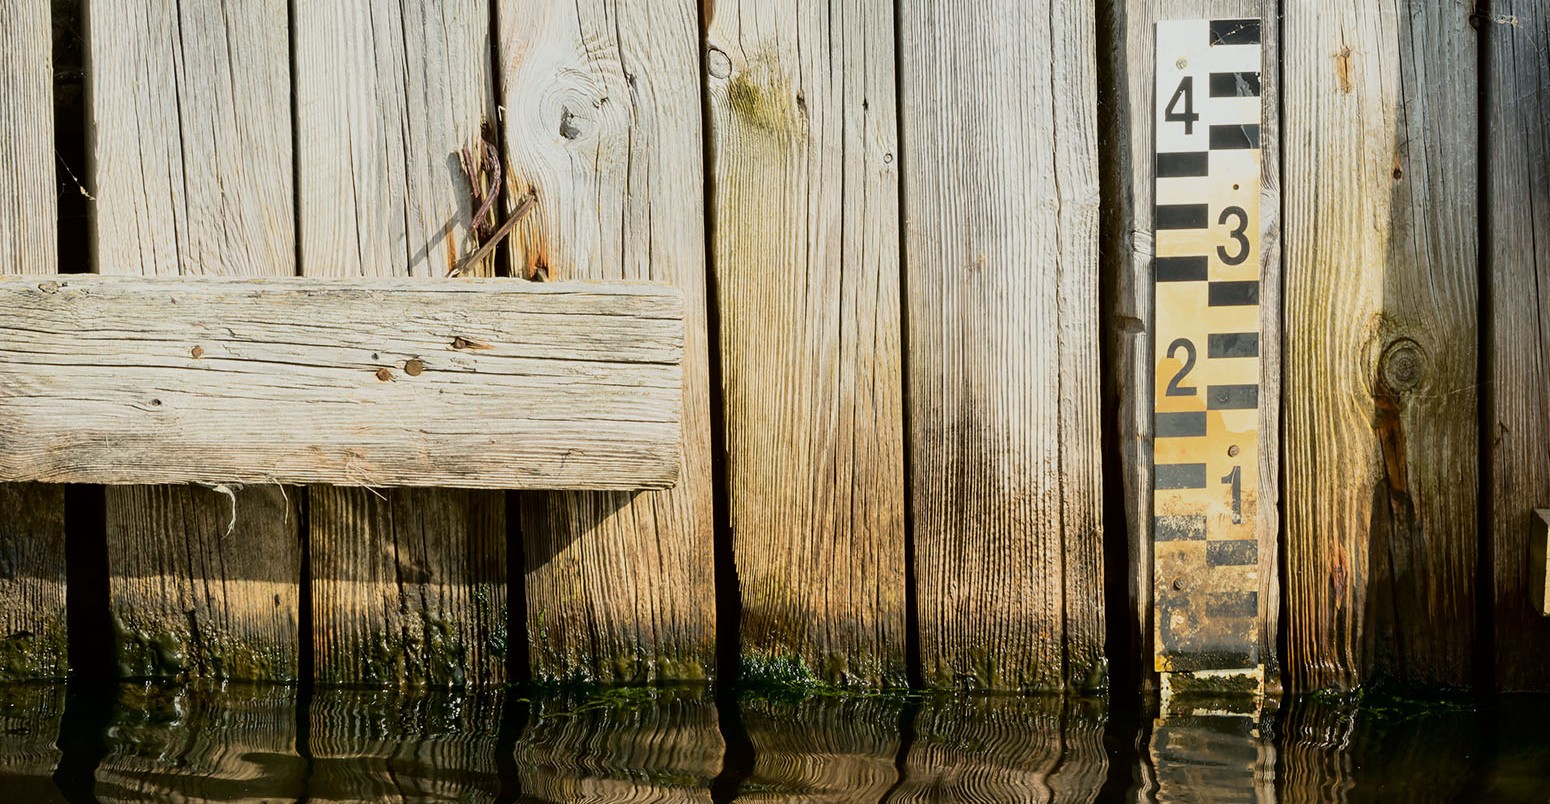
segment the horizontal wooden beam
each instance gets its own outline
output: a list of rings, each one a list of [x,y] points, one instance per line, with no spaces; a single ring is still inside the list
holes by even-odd
[[[678,476],[684,307],[679,290],[648,284],[532,283],[514,280],[156,278],[73,276],[0,278],[0,480],[121,484],[206,482],[545,489],[670,488]]]

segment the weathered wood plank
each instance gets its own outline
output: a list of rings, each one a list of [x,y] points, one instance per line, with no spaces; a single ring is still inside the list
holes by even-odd
[[[88,183],[96,199],[91,220],[94,267],[98,272],[153,276],[293,274],[296,254],[287,4],[282,0],[264,0],[232,6],[205,0],[144,4],[133,0],[93,0],[85,5]],[[209,596],[209,611],[226,611],[217,618],[234,625],[273,624],[263,631],[227,635],[249,653],[286,657],[269,668],[277,681],[296,677],[300,563],[295,518],[250,519],[241,543],[265,545],[256,552],[281,562],[258,573],[262,579],[275,579],[284,617],[275,617],[273,598],[247,596],[248,578],[229,576],[219,561],[209,577],[187,578],[174,557],[190,553],[217,557],[230,550],[228,501],[187,487],[166,487],[147,493],[109,488],[106,501],[110,540],[142,532],[142,584],[109,567],[112,612],[131,630],[164,633],[187,618],[172,589],[195,583]],[[289,508],[281,488],[270,486],[236,492],[239,508],[279,513]],[[154,510],[178,518],[152,523],[141,508],[146,493],[161,497]],[[131,639],[121,643],[121,658],[132,662],[139,647]],[[208,652],[196,644],[169,647],[184,656]],[[125,543],[108,542],[112,555],[127,555]]]
[[[1490,285],[1487,354],[1488,465],[1493,569],[1492,615],[1495,631],[1496,685],[1508,689],[1550,689],[1550,663],[1543,661],[1545,645],[1550,645],[1550,623],[1532,605],[1537,589],[1526,588],[1532,569],[1526,562],[1534,508],[1550,505],[1550,220],[1542,211],[1550,207],[1550,131],[1544,122],[1550,113],[1550,21],[1543,4],[1526,0],[1494,0],[1489,30],[1485,119],[1488,130],[1484,172]]]
[[[913,522],[922,668],[926,682],[1008,688],[1056,688],[1102,684],[1103,618],[1099,452],[1095,34],[1091,10],[1072,0],[954,4],[909,0],[900,4],[903,168],[905,175],[907,347]]]
[[[497,10],[508,198],[537,193],[537,209],[511,236],[512,273],[538,279],[655,279],[681,288],[685,301],[683,467],[678,486],[668,492],[637,494],[566,493],[522,495],[522,527],[532,668],[535,678],[581,677],[616,681],[705,678],[713,669],[715,618],[712,561],[712,497],[702,152],[699,4],[690,0],[618,4],[578,4],[539,0],[499,0]]]
[[[1106,401],[1117,411],[1117,431],[1130,562],[1128,627],[1132,648],[1149,677],[1152,665],[1154,624],[1152,616],[1153,551],[1152,453],[1153,421],[1153,209],[1155,189],[1153,115],[1155,90],[1154,29],[1159,19],[1261,19],[1261,122],[1262,176],[1260,188],[1260,342],[1259,499],[1257,509],[1260,631],[1259,654],[1272,688],[1280,683],[1277,647],[1279,621],[1278,521],[1281,355],[1281,202],[1279,146],[1279,4],[1273,0],[1163,0],[1144,4],[1106,0],[1101,10],[1102,45],[1113,84],[1103,88],[1105,137],[1115,158],[1105,165],[1103,300],[1107,371],[1115,398]]]
[[[302,272],[306,276],[445,276],[478,246],[472,189],[457,156],[465,150],[482,159],[483,129],[494,117],[489,5],[476,1],[390,3],[314,1],[298,4],[296,18]],[[494,492],[387,491],[378,496],[314,486],[309,547],[313,568],[316,679],[335,683],[497,684],[504,680],[507,631],[505,496]],[[504,418],[481,403],[460,417]]]
[[[13,0],[0,7],[0,94],[6,101],[0,112],[0,161],[7,167],[0,183],[0,273],[53,273],[57,262],[57,203],[55,198],[53,87],[50,26],[50,3],[46,0]]]
[[[708,77],[713,176],[713,250],[718,295],[731,523],[742,602],[742,672],[746,678],[798,673],[833,683],[904,685],[905,569],[897,138],[892,2],[856,0],[825,8],[796,0],[717,2],[708,21]]]
[[[1286,196],[1284,433],[1288,664],[1291,684],[1300,689],[1356,685],[1381,673],[1418,683],[1465,683],[1469,677],[1475,626],[1474,591],[1477,555],[1477,132],[1477,42],[1468,4],[1354,4],[1324,0],[1287,5],[1283,26]]]
[[[643,285],[537,284],[497,280],[181,280],[80,277],[56,280],[0,279],[0,401],[7,414],[0,425],[0,479],[60,482],[312,482],[348,485],[576,488],[668,487],[677,475],[682,305],[676,289]]]
[[[57,208],[53,181],[54,130],[49,3],[41,0],[0,3],[0,96],[6,99],[0,111],[0,164],[6,165],[0,184],[0,274],[53,273],[57,265]],[[0,523],[0,562],[6,569],[0,582],[0,681],[63,678],[66,672],[65,551],[62,489],[56,487],[0,484],[0,510],[15,512]]]

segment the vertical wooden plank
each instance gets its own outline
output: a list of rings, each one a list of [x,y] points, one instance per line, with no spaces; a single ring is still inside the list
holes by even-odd
[[[922,670],[928,684],[1050,689],[1103,684],[1103,616],[1098,411],[1096,99],[1094,23],[1089,8],[1072,0],[956,4],[910,0],[900,3],[902,136],[905,181],[907,348],[912,503]]]
[[[533,676],[628,681],[706,678],[713,670],[715,620],[712,563],[712,506],[703,204],[699,5],[691,0],[652,3],[563,3],[550,0],[498,0],[499,64],[509,199],[535,192],[537,208],[511,236],[512,273],[532,279],[646,279],[671,283],[685,292],[686,320],[683,470],[676,489],[642,493],[539,493],[522,495],[522,527]]]
[[[1550,689],[1550,664],[1543,661],[1545,646],[1550,644],[1550,622],[1533,607],[1535,589],[1530,589],[1529,543],[1534,520],[1533,509],[1550,507],[1550,222],[1541,211],[1550,208],[1550,131],[1544,124],[1550,112],[1550,23],[1541,4],[1522,0],[1494,0],[1489,31],[1485,120],[1488,127],[1488,149],[1485,160],[1488,274],[1490,278],[1487,382],[1491,530],[1494,579],[1492,616],[1495,630],[1496,686],[1508,689]]]
[[[1284,22],[1286,226],[1284,452],[1288,634],[1286,662],[1295,687],[1352,686],[1382,673],[1410,682],[1460,684],[1468,681],[1474,640],[1477,500],[1477,43],[1468,4],[1353,4],[1324,0],[1287,3]]]
[[[0,4],[0,97],[7,99],[0,111],[0,164],[6,165],[0,183],[0,274],[45,274],[57,271],[57,208],[54,186],[53,74],[51,65],[50,6],[45,0],[24,0]],[[62,487],[33,484],[0,484],[0,510],[12,512],[0,526],[0,630],[0,681],[63,678],[66,672],[65,555]]]
[[[903,456],[900,357],[898,170],[893,3],[857,0],[830,5],[788,0],[781,2],[718,2],[707,20],[713,248],[719,314],[731,523],[742,602],[741,644],[744,677],[806,677],[833,683],[904,685],[905,584]]]
[[[92,223],[96,271],[165,276],[294,274],[295,255],[289,49],[285,0],[264,0],[233,7],[207,0],[146,4],[125,0],[89,0],[86,15],[90,175],[96,201]],[[300,560],[296,520],[285,491],[277,486],[216,491],[191,487],[113,487],[106,492],[108,557],[113,615],[119,632],[120,671],[128,675],[290,680],[296,678]]]
[[[302,274],[308,276],[444,276],[477,246],[471,227],[475,207],[458,155],[461,148],[479,154],[482,127],[494,118],[488,6],[473,0],[395,4],[309,0],[296,4],[298,168]],[[426,685],[498,684],[503,681],[507,635],[504,495],[497,492],[312,488],[308,546],[312,567],[315,679],[321,682]]]
[[[1260,496],[1257,507],[1260,630],[1259,653],[1270,688],[1279,686],[1279,517],[1281,345],[1281,191],[1279,149],[1280,61],[1278,0],[1162,0],[1153,4],[1106,0],[1102,7],[1103,41],[1112,85],[1103,88],[1103,136],[1113,157],[1104,171],[1104,289],[1106,365],[1117,429],[1129,552],[1129,634],[1149,676],[1153,651],[1152,393],[1153,311],[1154,97],[1155,93],[1154,28],[1157,20],[1247,18],[1261,20],[1261,124],[1262,175],[1260,189],[1260,377],[1259,462]]]

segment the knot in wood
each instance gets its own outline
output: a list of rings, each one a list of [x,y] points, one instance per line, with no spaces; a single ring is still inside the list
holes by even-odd
[[[1396,340],[1384,350],[1379,366],[1380,377],[1383,384],[1390,390],[1397,393],[1409,391],[1420,385],[1425,372],[1426,362],[1424,352],[1418,343],[1409,338]]]
[[[725,79],[730,76],[732,69],[732,64],[729,56],[719,48],[711,47],[707,58],[709,72],[714,78]]]

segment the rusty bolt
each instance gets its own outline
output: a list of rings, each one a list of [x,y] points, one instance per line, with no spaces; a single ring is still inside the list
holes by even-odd
[[[395,379],[394,374],[389,369],[384,367],[377,370],[375,373],[376,378],[384,382],[388,382]]]
[[[404,366],[404,372],[410,376],[418,376],[424,372],[424,362],[417,358],[407,360]]]
[[[205,354],[205,350],[201,346],[195,345],[190,351],[191,357],[195,359],[199,359]]]

